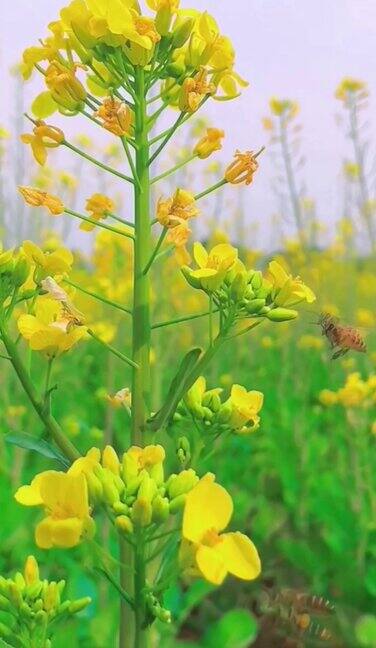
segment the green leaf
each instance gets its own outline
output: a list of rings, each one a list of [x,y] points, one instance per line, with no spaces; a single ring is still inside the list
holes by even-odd
[[[154,432],[164,427],[166,423],[170,420],[174,413],[178,404],[184,395],[184,382],[195,366],[202,352],[201,348],[195,347],[186,354],[181,363],[178,371],[171,383],[165,403],[159,411],[150,419],[149,424],[150,429]]]
[[[32,104],[31,109],[34,115],[39,119],[44,119],[50,116],[55,113],[58,107],[56,103],[48,90],[39,94],[34,100]]]
[[[367,648],[376,648],[376,616],[370,615],[364,615],[357,623],[355,629],[355,634],[358,641],[361,646]]]
[[[59,462],[66,468],[70,466],[69,462],[63,454],[56,448],[53,445],[42,439],[39,439],[27,434],[9,434],[4,437],[6,442],[28,450],[34,451],[46,457],[51,458]]]
[[[225,614],[217,623],[212,624],[205,634],[202,645],[206,648],[218,648],[219,645],[222,648],[246,648],[255,640],[258,631],[257,622],[250,612],[244,609],[235,609]]]

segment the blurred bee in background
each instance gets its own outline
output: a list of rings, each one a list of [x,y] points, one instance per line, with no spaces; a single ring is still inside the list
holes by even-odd
[[[367,349],[365,341],[359,330],[350,326],[341,325],[339,319],[327,313],[322,313],[317,323],[322,328],[322,334],[328,339],[331,349],[335,351],[332,356],[333,360],[343,356],[351,350],[363,353],[366,353]]]
[[[339,646],[332,632],[326,627],[327,623],[322,620],[335,612],[335,606],[325,598],[300,591],[296,589],[288,588],[278,589],[265,583],[257,612],[262,616],[262,628],[261,635],[264,634],[264,638],[260,638],[260,644],[256,642],[255,646],[278,646],[278,648],[303,648],[308,645],[313,646],[325,644],[332,647]]]

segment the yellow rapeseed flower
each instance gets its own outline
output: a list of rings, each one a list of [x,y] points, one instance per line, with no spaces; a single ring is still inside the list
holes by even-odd
[[[86,206],[86,210],[89,214],[91,219],[98,222],[107,218],[108,214],[114,211],[115,207],[114,203],[111,199],[104,195],[99,193],[94,193],[91,197],[87,199]],[[84,231],[92,231],[96,225],[87,222],[83,222],[80,226],[80,229]]]
[[[227,168],[224,176],[226,181],[232,184],[240,184],[244,182],[247,186],[252,183],[253,177],[259,166],[258,162],[253,152],[249,151],[242,153],[240,151],[236,151],[234,160]]]
[[[44,550],[52,547],[69,548],[76,546],[87,536],[92,536],[94,531],[94,522],[90,515],[87,484],[83,474],[73,475],[66,473],[54,471],[47,471],[37,475],[29,485],[20,487],[15,494],[16,500],[21,504],[27,506],[42,506],[47,516],[36,526],[35,537],[37,545]]]
[[[231,389],[231,394],[228,402],[231,406],[231,416],[229,420],[229,424],[238,434],[246,434],[254,431],[258,428],[260,420],[259,413],[263,405],[264,396],[261,392],[252,390],[247,392],[246,388],[238,384],[234,384]]]
[[[70,272],[73,261],[73,254],[67,249],[62,247],[58,247],[52,251],[44,251],[34,243],[28,240],[24,241],[21,248],[27,259],[38,267],[40,279],[50,276],[54,277],[60,275]]]
[[[195,287],[210,291],[214,291],[219,288],[230,268],[235,265],[238,257],[238,253],[237,249],[227,244],[219,244],[213,247],[209,253],[205,249],[201,243],[195,242],[193,253],[195,261],[200,268],[193,270],[187,266],[183,268],[184,275],[191,285]]]
[[[294,278],[286,272],[286,270],[277,261],[273,261],[269,264],[268,269],[269,277],[273,285],[273,293],[274,301],[277,306],[291,307],[303,301],[310,303],[314,302],[316,298],[313,292],[309,287],[305,285],[299,277]]]
[[[21,139],[23,143],[30,144],[34,157],[40,165],[44,165],[47,158],[47,149],[58,147],[64,141],[65,137],[63,131],[56,127],[48,125],[41,121],[39,121],[33,129],[33,134],[22,134]]]
[[[208,73],[203,67],[196,75],[195,77],[190,77],[185,79],[180,92],[179,107],[182,112],[194,113],[199,107],[203,100],[208,96],[214,94],[216,89],[214,84],[208,81]]]
[[[180,555],[183,568],[196,569],[201,576],[214,585],[220,585],[229,573],[243,580],[253,580],[260,574],[261,568],[260,560],[256,547],[248,537],[240,532],[230,533],[221,533],[229,524],[233,511],[233,505],[231,497],[223,487],[215,483],[213,475],[207,474],[187,495],[184,512],[182,533],[183,539]]]
[[[64,205],[62,201],[56,196],[49,194],[46,192],[32,187],[24,186],[19,186],[18,189],[27,204],[33,207],[38,207],[42,206],[47,208],[52,215],[59,215],[64,213]]]
[[[120,137],[125,136],[130,134],[133,125],[134,117],[133,113],[129,107],[125,103],[115,99],[112,97],[106,97],[102,104],[95,113],[95,116],[102,121],[104,128],[114,134]]]
[[[221,140],[223,139],[225,135],[224,131],[216,128],[207,128],[206,132],[196,145],[193,150],[194,154],[201,159],[205,159],[209,157],[212,153],[216,151],[221,150],[222,146]]]
[[[341,101],[346,102],[351,96],[358,95],[360,92],[363,96],[367,96],[367,87],[366,83],[360,80],[356,79],[352,77],[345,77],[341,82],[337,88],[335,93],[335,97]]]

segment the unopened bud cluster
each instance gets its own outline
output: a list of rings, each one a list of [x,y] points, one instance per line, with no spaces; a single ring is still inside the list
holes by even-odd
[[[27,646],[35,646],[39,648],[50,648],[53,629],[57,622],[65,621],[87,607],[91,601],[90,597],[74,600],[63,600],[63,594],[66,584],[64,580],[56,581],[40,580],[38,564],[34,556],[29,556],[26,561],[23,573],[17,572],[13,579],[0,577],[0,611],[10,616],[6,622],[0,623],[0,636],[10,645],[16,648]]]

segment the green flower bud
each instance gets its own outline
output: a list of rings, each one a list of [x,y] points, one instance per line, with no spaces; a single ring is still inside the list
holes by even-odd
[[[35,601],[34,602],[32,608],[34,612],[38,612],[43,609],[43,602],[41,598],[39,598]]]
[[[168,489],[168,494],[171,500],[183,494],[187,493],[198,483],[199,479],[196,473],[193,469],[189,469],[183,471],[179,473],[176,477],[171,483]]]
[[[116,515],[127,515],[129,512],[129,507],[125,503],[118,501],[113,504],[113,510]]]
[[[246,300],[250,300],[254,299],[255,295],[254,291],[251,285],[249,284],[248,284],[244,293],[244,298],[248,299]]]
[[[20,589],[17,586],[15,582],[10,582],[8,588],[9,598],[13,605],[18,608],[21,606],[22,601],[22,597]]]
[[[169,77],[171,77],[174,79],[179,79],[183,75],[185,71],[185,67],[181,63],[175,62],[170,64],[166,67],[166,71]]]
[[[271,307],[269,306],[263,306],[265,307],[261,308],[258,314],[260,315],[264,315],[268,314],[271,311]]]
[[[47,612],[51,612],[52,610],[60,605],[60,596],[57,585],[56,581],[51,581],[45,591],[43,597],[44,608]]]
[[[214,389],[205,393],[203,397],[203,401],[202,401],[204,406],[210,408],[211,411],[215,413],[216,412],[220,409],[221,404],[221,400],[218,391],[218,389]]]
[[[0,610],[4,611],[8,611],[12,607],[8,599],[2,595],[0,595]]]
[[[112,505],[120,500],[119,493],[114,482],[113,475],[106,471],[105,470],[102,476],[101,481],[103,489],[103,500],[110,505]]]
[[[172,44],[173,48],[181,48],[186,42],[190,36],[194,25],[194,18],[190,18],[180,19],[178,18],[175,22],[173,29],[172,36]]]
[[[266,316],[268,319],[274,322],[283,322],[291,320],[296,319],[299,313],[295,310],[279,307],[278,307],[271,310]]]
[[[48,620],[48,616],[46,611],[44,610],[39,610],[35,615],[35,622],[39,625],[46,625]]]
[[[236,302],[242,299],[245,293],[247,285],[247,277],[245,272],[239,272],[235,277],[231,285],[231,295],[232,299]]]
[[[132,522],[128,516],[124,515],[121,515],[115,519],[115,525],[119,531],[120,531],[126,535],[128,535],[132,534],[134,530]]]
[[[261,288],[263,281],[263,277],[261,272],[259,271],[255,271],[252,277],[251,281],[251,285],[255,292]]]
[[[66,600],[59,606],[57,611],[59,615],[62,615],[68,612],[71,604],[71,602],[70,600]]]
[[[89,597],[83,597],[83,598],[75,600],[76,601],[71,602],[69,609],[70,614],[75,614],[80,612],[86,608],[91,602],[93,600]]]
[[[155,495],[157,491],[157,486],[154,480],[150,477],[147,472],[144,476],[139,488],[137,497],[151,502]]]
[[[23,285],[27,279],[30,271],[30,265],[28,260],[24,257],[20,257],[17,261],[13,273],[13,283],[15,287],[19,287]]]
[[[173,515],[178,513],[182,511],[184,508],[187,495],[186,494],[182,494],[170,501],[169,509],[171,514]]]
[[[183,436],[178,439],[177,446],[177,454],[178,458],[182,465],[184,465],[190,461],[191,455],[190,447],[190,443],[187,437]]]
[[[166,36],[169,32],[169,30],[172,18],[172,14],[171,10],[166,6],[158,10],[155,19],[155,25],[156,29],[161,36]]]
[[[192,270],[187,266],[181,266],[181,271],[186,280],[190,286],[196,289],[201,289],[201,283],[200,279],[197,278],[192,276]]]
[[[222,404],[220,409],[217,415],[217,422],[221,424],[228,423],[231,417],[233,409],[230,400],[229,400]]]
[[[168,518],[169,514],[169,500],[161,495],[157,495],[154,499],[152,503],[152,522],[159,524],[163,523]]]
[[[253,299],[247,303],[245,307],[248,313],[253,314],[258,314],[261,309],[265,306],[265,299]]]
[[[34,613],[31,609],[29,605],[24,601],[21,604],[20,609],[19,607],[20,616],[22,616],[29,620],[30,619],[34,617]]]
[[[147,526],[151,523],[152,515],[152,506],[150,501],[146,499],[142,498],[137,498],[133,505],[131,513],[131,518],[136,527],[143,527]]]

